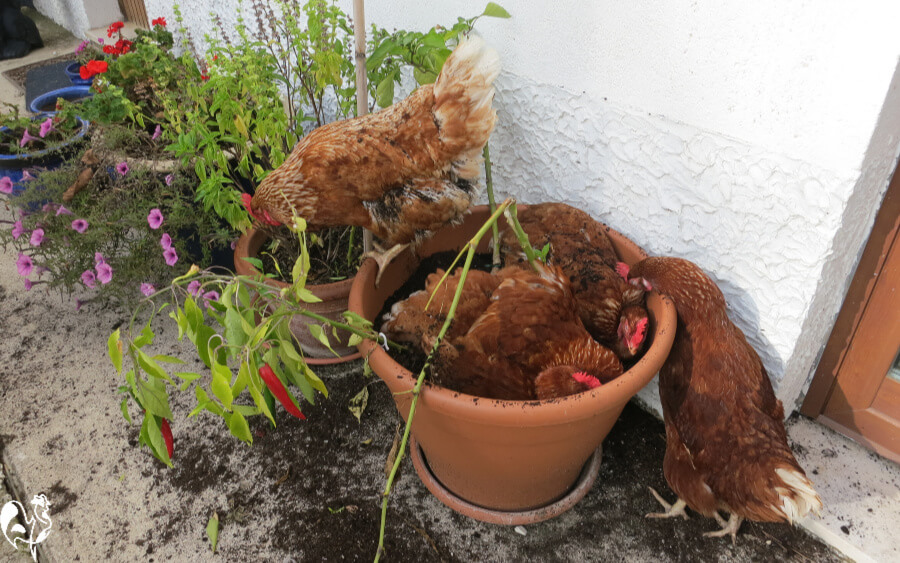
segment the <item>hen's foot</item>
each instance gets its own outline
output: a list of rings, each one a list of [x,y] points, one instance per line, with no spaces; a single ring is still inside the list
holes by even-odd
[[[685,512],[686,502],[679,498],[673,505],[664,500],[652,487],[647,487],[656,499],[666,510],[664,513],[649,513],[644,516],[647,518],[669,518],[677,516],[681,516],[685,519],[689,519],[689,515]]]
[[[734,513],[731,513],[728,521],[726,522],[716,513],[716,520],[723,528],[717,531],[704,533],[704,537],[722,537],[726,535],[730,535],[732,540],[733,546],[736,542],[736,534],[741,525],[743,518]]]
[[[398,244],[386,250],[383,250],[375,244],[375,249],[365,254],[362,258],[371,258],[375,260],[378,265],[378,270],[375,283],[377,288],[380,284],[381,277],[388,264],[407,248],[410,244]]]

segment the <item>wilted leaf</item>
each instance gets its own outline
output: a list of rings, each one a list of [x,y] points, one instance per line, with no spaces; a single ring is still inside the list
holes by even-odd
[[[357,418],[358,422],[361,422],[361,416],[366,408],[368,400],[369,394],[367,386],[364,386],[349,402],[349,411]]]

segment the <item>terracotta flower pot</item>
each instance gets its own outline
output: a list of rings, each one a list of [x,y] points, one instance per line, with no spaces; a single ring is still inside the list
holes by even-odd
[[[506,524],[526,523],[547,519],[569,508],[588,491],[582,473],[588,461],[601,444],[629,399],[654,377],[669,352],[676,330],[676,313],[671,301],[652,292],[648,297],[651,327],[649,349],[633,367],[609,384],[585,393],[549,401],[505,401],[480,398],[427,384],[422,390],[411,431],[425,458],[415,464],[420,477],[438,498],[459,512],[482,520]],[[459,250],[489,216],[486,207],[475,208],[462,224],[440,231],[420,247],[416,254],[407,251],[387,266],[378,288],[374,284],[377,266],[373,260],[366,260],[357,274],[350,294],[350,310],[373,321],[388,297],[404,283],[419,265],[420,257],[447,250]],[[372,341],[364,341],[358,348],[393,393],[400,415],[407,418],[416,374],[409,372]],[[631,265],[646,255],[640,248],[610,228],[609,234],[620,258]],[[483,250],[488,248],[485,236]]]
[[[332,349],[340,356],[336,356],[329,349],[311,335],[306,325],[314,320],[298,315],[291,320],[291,330],[303,349],[307,362],[311,364],[325,364],[336,363],[358,359],[360,355],[356,348],[347,344],[352,334],[345,331],[338,331],[339,338],[335,338],[330,328],[325,331]],[[337,321],[344,321],[342,315],[348,308],[348,297],[353,282],[352,278],[338,282],[318,285],[307,285],[307,289],[323,301],[307,304],[307,308],[311,311]],[[239,238],[234,253],[235,270],[241,275],[258,275],[259,271],[243,258],[257,256],[260,249],[267,239],[264,233],[255,229],[250,229]],[[280,289],[290,285],[276,280],[269,279],[265,282],[273,287]]]

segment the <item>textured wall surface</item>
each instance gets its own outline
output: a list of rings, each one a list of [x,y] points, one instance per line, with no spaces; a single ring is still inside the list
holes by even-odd
[[[793,2],[723,3],[706,0],[620,2],[577,0],[551,10],[541,1],[503,3],[513,16],[510,20],[482,19],[475,28],[500,52],[503,66],[496,99],[500,122],[491,143],[497,192],[528,202],[559,199],[582,207],[626,234],[651,253],[682,256],[702,266],[722,287],[736,321],[759,351],[789,412],[807,386],[895,163],[900,139],[900,103],[885,103],[900,55],[900,37],[891,27],[900,17],[900,2],[867,2],[849,11],[840,2]],[[367,21],[385,27],[419,30],[481,12],[484,0],[432,3],[397,0],[367,4]],[[212,29],[207,3],[192,0],[181,3],[187,25],[197,39]],[[148,15],[173,17],[168,1],[147,0]],[[224,2],[215,9],[227,27],[235,21],[235,2]],[[350,14],[350,0],[338,2]]]
[[[68,30],[77,37],[82,37],[84,33],[90,28],[82,0],[34,0],[34,5],[37,10]]]

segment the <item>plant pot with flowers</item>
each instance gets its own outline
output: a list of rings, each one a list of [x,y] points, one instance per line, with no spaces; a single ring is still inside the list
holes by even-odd
[[[71,113],[57,114],[42,114],[32,117],[20,116],[16,107],[8,105],[9,113],[0,114],[0,177],[7,178],[0,187],[0,192],[14,196],[24,191],[23,179],[33,178],[39,171],[57,167],[77,150],[78,146],[85,138],[89,125],[87,121]]]
[[[671,302],[652,293],[647,297],[651,324],[650,345],[643,357],[622,375],[593,390],[556,399],[536,401],[512,401],[481,398],[423,383],[424,371],[417,377],[373,341],[364,341],[358,346],[374,371],[391,388],[399,412],[405,420],[415,414],[411,424],[413,461],[421,480],[446,505],[473,518],[501,524],[528,523],[546,519],[569,508],[588,491],[588,472],[599,460],[594,454],[629,399],[650,381],[664,361],[674,337],[676,317]],[[479,239],[473,238],[491,214],[486,207],[476,208],[461,225],[445,228],[428,240],[414,253],[408,252],[388,265],[376,287],[377,266],[372,260],[363,263],[350,295],[350,311],[374,322],[386,301],[417,268],[422,258],[442,251],[474,250]],[[626,238],[610,229],[609,236],[621,260],[631,265],[646,255]],[[487,252],[486,237],[477,250]]]

